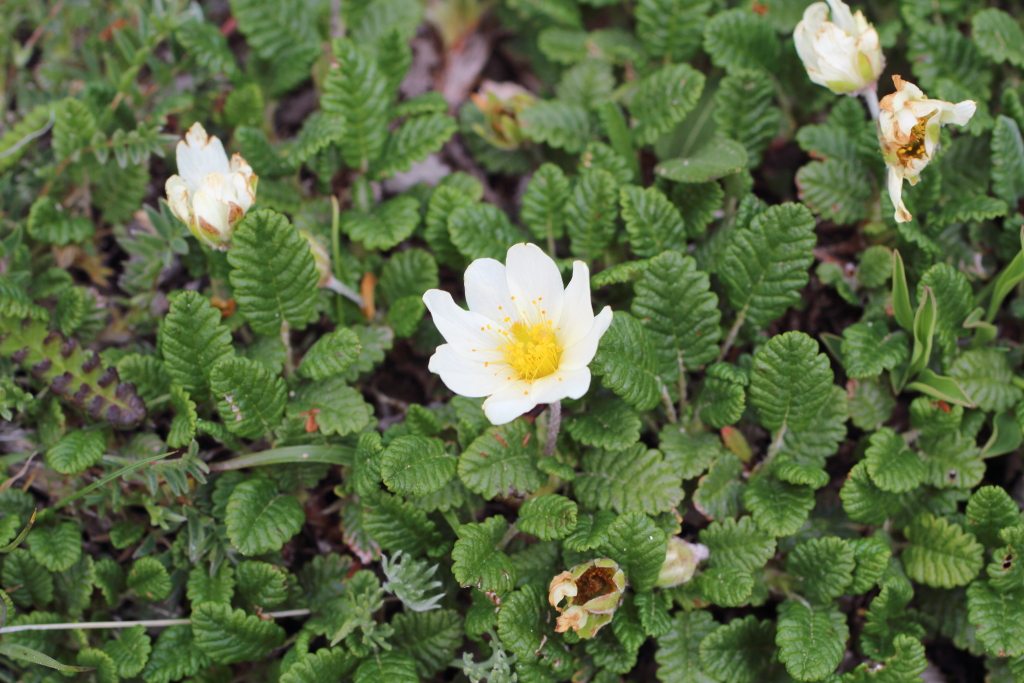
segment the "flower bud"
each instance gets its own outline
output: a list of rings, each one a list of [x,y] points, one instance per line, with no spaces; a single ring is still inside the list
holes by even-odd
[[[656,587],[673,587],[688,582],[693,576],[700,562],[706,560],[709,556],[709,548],[700,544],[692,544],[678,537],[671,537],[668,541],[666,557],[660,570]]]
[[[258,178],[247,163],[238,153],[229,160],[221,142],[216,136],[208,136],[202,125],[197,122],[188,131],[184,140],[178,143],[176,155],[179,174],[168,177],[165,188],[169,205],[173,213],[187,225],[194,236],[211,248],[225,251],[229,248],[232,233],[248,209],[254,204]]]
[[[526,108],[535,102],[536,98],[524,88],[514,83],[498,83],[485,80],[479,92],[471,95],[472,100],[484,116],[485,124],[474,124],[474,130],[493,146],[508,151],[515,150],[522,146],[526,139],[521,130],[517,117]]]
[[[851,13],[849,6],[840,0],[828,0],[828,6],[823,2],[816,2],[807,7],[793,34],[795,45],[811,80],[830,89],[837,94],[855,95],[867,89],[873,89],[885,66],[877,31],[865,18],[862,12]],[[829,7],[831,7],[831,22],[829,18]]]
[[[939,100],[929,100],[917,86],[894,74],[893,79],[897,91],[883,98],[880,103],[879,126],[881,149],[888,168],[888,189],[895,211],[895,221],[908,222],[913,218],[902,201],[903,178],[909,180],[912,185],[916,184],[923,169],[931,160],[938,145],[941,125],[948,123],[966,126],[976,110],[977,102],[966,100],[955,104]]]
[[[612,559],[602,558],[583,563],[553,578],[549,587],[549,603],[561,613],[556,622],[555,631],[561,633],[572,629],[582,638],[591,638],[605,625],[611,621],[615,610],[619,604],[626,585],[625,574]],[[566,608],[558,606],[565,600]]]
[[[313,256],[316,268],[319,274],[318,287],[325,287],[331,279],[332,275],[332,271],[330,257],[328,250],[320,241],[307,231],[301,229],[300,233],[308,242]]]

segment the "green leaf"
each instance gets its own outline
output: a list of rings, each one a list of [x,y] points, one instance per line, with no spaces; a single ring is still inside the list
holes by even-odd
[[[208,602],[194,607],[191,617],[195,646],[216,663],[226,664],[263,659],[274,649],[282,645],[285,638],[285,631],[272,621],[266,621],[255,615],[247,615],[240,609],[232,611],[230,606]]]
[[[459,537],[452,552],[453,564],[452,573],[461,586],[475,586],[482,591],[492,591],[501,596],[514,588],[516,572],[507,554],[499,547],[508,528],[506,520],[499,516],[493,516],[478,524],[462,524],[457,531]]]
[[[492,258],[503,261],[510,246],[523,240],[523,235],[513,226],[505,212],[491,204],[469,204],[454,208],[449,215],[447,222],[451,242],[466,259]]]
[[[717,133],[738,141],[746,148],[748,155],[748,167],[753,168],[759,165],[762,155],[771,141],[778,135],[783,113],[776,103],[776,89],[766,73],[757,71],[739,70],[731,73],[722,79],[714,96],[713,116]]]
[[[91,670],[100,667],[106,663],[106,658],[101,651],[86,649],[79,653],[88,653],[83,663],[88,666],[79,666],[65,665],[43,653],[28,647],[13,643],[5,642],[0,644],[0,654],[12,660],[32,663],[40,665],[66,673],[72,673]],[[107,671],[100,671],[98,680],[103,681],[110,680],[101,677]],[[92,653],[99,655],[90,657]]]
[[[89,107],[81,100],[70,98],[63,99],[55,112],[55,119],[53,127],[52,144],[55,157],[60,160],[68,159],[78,163],[82,151],[90,145],[92,137],[97,131],[97,127],[95,117]]]
[[[312,410],[319,410],[315,417],[322,434],[336,434],[342,436],[360,431],[370,423],[374,416],[373,407],[366,403],[359,391],[346,385],[344,377],[335,375],[319,382],[306,384],[294,392],[294,398],[287,406],[287,414],[290,419],[302,419]]]
[[[335,683],[351,673],[356,666],[357,660],[343,647],[326,647],[300,657],[281,674],[280,683]]]
[[[49,604],[54,597],[54,584],[52,576],[31,554],[28,550],[17,548],[6,555],[3,563],[2,578],[4,590],[16,605],[25,608],[33,606],[40,609]]]
[[[908,605],[914,594],[911,584],[904,578],[894,576],[885,581],[878,595],[872,600],[870,608],[867,613],[860,640],[862,651],[874,660],[882,660],[895,654],[894,639],[900,632],[923,638],[925,630],[916,621],[916,610],[908,609]]]
[[[565,209],[565,220],[566,230],[570,239],[572,253],[586,261],[594,261],[611,243],[616,233],[616,221],[618,213],[618,184],[613,176],[608,172],[600,169],[583,169],[574,186]]]
[[[706,2],[691,0],[642,0],[636,5],[637,35],[643,43],[645,51],[652,57],[664,57],[673,62],[688,62],[701,46],[704,27],[710,7]]]
[[[651,593],[643,593],[635,595],[633,600],[644,634],[659,638],[669,633],[672,629],[672,620],[668,612],[672,605],[672,600],[667,592]]]
[[[641,425],[640,417],[632,408],[617,398],[609,398],[589,401],[586,409],[571,416],[565,422],[567,432],[577,441],[585,445],[608,450],[624,450],[639,440]]]
[[[428,552],[432,556],[447,552],[448,546],[441,544],[441,537],[432,521],[427,517],[426,512],[413,504],[395,496],[379,494],[365,501],[369,508],[369,513],[364,519],[365,530],[381,548],[394,552],[402,551],[416,557]]]
[[[873,482],[882,490],[898,493],[914,490],[924,481],[927,471],[925,463],[916,452],[908,448],[903,438],[889,427],[884,427],[870,436],[870,444],[865,453],[866,468]]]
[[[352,240],[360,242],[368,249],[388,250],[405,240],[414,232],[420,221],[419,202],[411,196],[399,196],[382,203],[371,213],[353,209],[341,215],[341,227]]]
[[[1024,193],[1024,141],[1017,123],[1006,115],[1000,115],[997,120],[992,137],[992,189],[994,194],[1011,206],[1015,205],[1017,201]]]
[[[928,663],[925,657],[925,651],[919,640],[911,635],[899,634],[894,639],[894,647],[896,654],[886,660],[882,666],[866,662],[858,666],[851,676],[852,683],[912,683],[920,678]]]
[[[659,447],[663,453],[665,461],[672,465],[678,477],[683,480],[691,479],[701,474],[725,451],[718,436],[710,433],[699,433],[693,434],[678,425],[666,424],[659,436]]]
[[[255,439],[270,433],[280,424],[286,401],[286,388],[283,379],[275,375],[261,363],[244,358],[226,358],[214,367],[210,375],[211,391],[217,398],[218,410],[228,431],[243,437]]]
[[[617,517],[612,511],[602,510],[591,514],[579,514],[575,531],[570,534],[564,541],[564,546],[570,550],[582,553],[602,546],[607,542],[607,530]]]
[[[833,377],[827,356],[818,352],[818,343],[802,332],[789,332],[773,337],[755,355],[751,372],[750,403],[758,410],[762,426],[773,431],[785,428],[797,431],[808,427],[830,396]]]
[[[101,590],[108,605],[114,607],[125,589],[125,574],[124,569],[110,558],[103,558],[94,564],[93,582]]]
[[[350,39],[337,39],[332,42],[333,53],[336,63],[331,67],[323,84],[324,93],[320,104],[326,113],[338,116],[345,122],[345,132],[340,144],[343,159],[350,168],[365,169],[380,156],[388,137],[387,124],[387,109],[390,97],[386,78],[379,69],[376,61]]]
[[[844,510],[853,521],[865,524],[880,525],[904,507],[898,494],[886,492],[879,488],[872,482],[868,473],[867,463],[862,461],[851,470],[840,492]]]
[[[709,520],[722,519],[738,515],[743,509],[743,493],[746,486],[743,476],[743,463],[737,455],[723,449],[719,446],[719,455],[711,465],[707,474],[699,479],[699,484],[693,495],[693,501],[697,510]]]
[[[196,405],[191,399],[186,391],[179,384],[174,384],[170,389],[171,401],[176,414],[171,424],[167,439],[168,446],[172,448],[181,448],[187,446],[191,440],[195,437],[198,423],[198,415],[196,411]]]
[[[844,330],[841,350],[843,358],[842,362],[848,376],[859,379],[879,376],[884,370],[892,370],[909,358],[909,350],[907,336],[902,331],[890,332],[882,322],[868,322],[851,325]]]
[[[775,641],[779,648],[779,660],[784,663],[790,675],[800,681],[816,681],[824,678],[835,670],[842,660],[849,631],[846,625],[846,615],[834,609],[813,609],[796,601],[783,604]]]
[[[392,255],[388,262],[382,268],[378,289],[388,302],[393,304],[402,298],[412,296],[420,298],[427,290],[438,287],[438,270],[437,263],[429,252],[415,247]]]
[[[721,334],[717,295],[710,291],[710,281],[707,274],[697,269],[694,259],[669,250],[651,259],[649,266],[635,285],[636,296],[632,306],[632,313],[642,321],[652,342],[657,350],[661,375],[668,381],[677,380],[686,369],[695,369],[713,360],[718,353],[718,344]]]
[[[712,566],[731,567],[751,571],[761,568],[774,556],[776,547],[775,538],[758,529],[752,517],[745,516],[737,520],[729,518],[714,522],[700,532],[700,540],[710,551],[709,561]]]
[[[880,580],[889,565],[892,550],[882,541],[873,537],[851,539],[848,543],[854,550],[856,563],[856,567],[853,576],[853,581],[846,591],[853,595],[867,592]]]
[[[159,337],[165,372],[177,382],[198,402],[204,401],[209,395],[209,375],[214,366],[233,355],[230,330],[220,323],[222,313],[210,304],[208,300],[197,292],[185,291],[175,297],[163,322]]]
[[[317,284],[319,277],[308,242],[283,215],[264,210],[249,213],[233,235],[234,246],[228,253],[228,260],[232,268],[230,278],[238,308],[257,334],[277,335],[285,322],[298,331],[316,317],[315,307],[318,296]]]
[[[456,610],[443,609],[426,612],[405,612],[395,615],[391,623],[395,631],[391,641],[398,649],[415,659],[418,675],[423,679],[429,679],[447,667],[454,657],[456,652],[463,642],[465,636],[462,618]]]
[[[636,158],[636,153],[632,146],[625,124],[625,120],[617,106],[610,102],[606,104],[613,106],[618,114],[618,118],[614,124],[616,128],[616,135],[621,134],[620,145],[628,147],[625,151],[608,146],[601,142],[591,141],[579,159],[579,169],[597,169],[604,170],[612,174],[614,178],[622,184],[630,183],[637,177],[638,171],[634,172],[631,160]],[[603,106],[600,111],[605,112]],[[620,131],[618,124],[622,126]]]
[[[565,208],[568,203],[570,188],[569,182],[560,168],[552,163],[544,163],[534,172],[523,196],[520,217],[522,221],[536,238],[540,240],[561,238],[564,234]]]
[[[856,566],[854,549],[843,539],[835,537],[825,537],[803,541],[796,545],[787,558],[787,572],[801,582],[802,591],[813,603],[824,604],[842,595],[853,580],[852,574]]]
[[[590,112],[600,110],[601,106],[613,100],[613,93],[616,83],[611,64],[597,59],[587,59],[563,72],[556,89],[558,101],[565,102],[579,103]]]
[[[838,451],[839,445],[846,437],[846,422],[849,412],[846,393],[840,386],[831,385],[829,398],[822,406],[807,427],[801,430],[787,430],[779,454],[777,462],[780,466],[779,473],[781,477],[781,465],[791,463],[805,469],[805,476],[821,477],[827,460]],[[806,468],[815,468],[820,474],[806,474]]]
[[[416,661],[406,654],[397,652],[385,652],[374,653],[360,664],[356,671],[353,679],[354,683],[418,683],[419,679],[416,672],[417,668]]]
[[[625,573],[630,585],[639,593],[650,591],[657,580],[660,569],[665,559],[667,544],[665,533],[654,524],[650,517],[640,512],[629,512],[618,517],[608,529],[608,539],[605,547],[608,556],[615,560]]]
[[[205,566],[196,566],[189,573],[187,587],[187,597],[194,606],[206,602],[229,604],[234,593],[235,583],[234,569],[230,563],[222,563],[217,569],[216,573],[211,576],[210,568]]]
[[[247,609],[265,609],[273,607],[285,601],[288,596],[288,576],[284,570],[264,562],[247,560],[238,564],[236,571],[238,593],[242,606]]]
[[[695,184],[704,183],[740,172],[746,167],[748,155],[742,144],[724,137],[716,137],[686,157],[668,160],[657,164],[655,171],[658,176],[681,183]]]
[[[81,536],[77,523],[71,522],[64,522],[48,527],[34,527],[27,537],[27,543],[33,558],[51,572],[60,572],[69,568],[78,561],[82,553],[82,543]]]
[[[577,504],[569,499],[557,494],[545,494],[529,500],[520,508],[517,523],[519,529],[544,541],[554,540],[564,538],[575,530],[577,522]]]
[[[102,651],[111,658],[117,669],[117,673],[123,677],[130,678],[138,675],[144,668],[152,650],[150,638],[143,625],[119,629],[119,639],[107,641]]]
[[[703,183],[676,183],[670,189],[670,196],[672,200],[680,210],[690,236],[695,237],[705,234],[707,227],[715,217],[715,212],[721,208],[724,197],[724,191],[718,181],[710,181]]]
[[[533,492],[543,485],[544,480],[536,467],[536,443],[524,445],[523,441],[528,432],[526,423],[520,419],[504,425],[491,427],[470,444],[459,459],[458,468],[459,477],[467,488],[489,500],[495,497],[516,494],[523,495]]]
[[[574,491],[580,502],[588,508],[613,509],[619,513],[640,512],[652,515],[666,511],[678,505],[683,500],[683,492],[674,470],[656,450],[648,450],[644,444],[636,444],[627,450],[621,451],[591,450],[585,453],[583,459],[583,471],[578,473],[574,480]]]
[[[430,154],[439,151],[458,129],[458,125],[454,118],[444,113],[432,113],[426,115],[410,117],[395,130],[388,134],[381,158],[373,167],[371,174],[380,178],[390,177],[396,173],[409,171],[414,163],[422,161]]]
[[[540,100],[524,109],[518,116],[518,121],[524,134],[533,141],[546,144],[552,147],[563,149],[568,153],[575,154],[583,150],[590,136],[590,123],[587,109],[574,102],[557,100]]]
[[[699,647],[700,661],[705,671],[715,680],[724,683],[754,683],[767,679],[771,664],[776,654],[775,638],[775,625],[770,620],[758,621],[752,614],[743,618],[737,618],[707,635],[701,642]]]
[[[1006,12],[993,8],[980,10],[972,19],[972,37],[980,52],[997,63],[1009,61],[1015,66],[1024,68],[1024,32],[1016,19]]]
[[[1017,505],[1003,488],[996,486],[985,486],[976,490],[969,499],[965,514],[967,529],[972,533],[987,547],[991,548],[1002,545],[999,534],[1002,529],[1021,524],[1021,515]]]
[[[749,228],[734,230],[719,271],[732,308],[756,327],[763,327],[800,301],[799,291],[808,283],[808,269],[813,262],[812,252],[816,239],[813,232],[815,223],[807,208],[797,204],[788,203],[772,207],[754,217]]]
[[[134,562],[131,569],[128,573],[126,582],[127,588],[133,592],[138,600],[145,602],[157,602],[167,598],[171,590],[171,582],[167,569],[154,557],[142,557]]]
[[[746,385],[748,381],[747,376],[735,377],[731,371],[734,367],[726,363],[717,363],[708,367],[705,374],[705,382],[697,402],[700,419],[707,424],[717,429],[734,424],[740,420],[746,407]]]
[[[75,430],[67,434],[55,445],[46,452],[46,462],[49,467],[59,473],[71,475],[80,473],[99,462],[106,448],[106,438],[102,431],[89,431]]]
[[[988,411],[1002,412],[1016,405],[1024,396],[1024,391],[1011,382],[1013,373],[1005,352],[996,348],[968,349],[949,365],[949,374],[981,409]]]
[[[510,595],[503,600],[498,611],[498,634],[503,644],[520,660],[527,663],[534,663],[547,654],[544,647],[551,634],[550,620],[543,620],[549,610],[541,590],[536,585],[528,584]]]
[[[226,517],[227,534],[233,544],[242,554],[250,556],[278,550],[299,531],[305,519],[305,515],[295,496],[279,493],[275,484],[265,479],[254,479],[240,483],[234,487],[228,499]]]
[[[877,430],[883,423],[889,420],[895,407],[895,401],[888,386],[890,382],[876,379],[867,379],[859,381],[853,380],[849,385],[852,391],[849,401],[849,413],[854,426],[868,432]]]
[[[709,613],[703,610],[685,611],[680,610],[675,614],[670,631],[657,639],[658,648],[655,654],[655,660],[659,666],[658,677],[662,683],[716,683],[717,679],[705,673],[700,662],[699,649],[701,644],[718,626]]]
[[[648,410],[659,404],[662,384],[657,374],[657,360],[653,346],[645,332],[642,323],[625,311],[615,311],[612,324],[602,338],[591,368],[593,373],[602,377],[602,384],[611,389],[637,410]]]
[[[704,88],[705,75],[687,64],[673,64],[661,68],[640,80],[629,104],[630,110],[637,123],[633,130],[634,139],[638,146],[653,144],[659,137],[669,132],[685,119],[687,114],[696,107]]]
[[[810,511],[814,505],[814,492],[812,488],[787,482],[776,478],[769,473],[764,473],[753,478],[744,491],[744,502],[747,508],[751,510],[754,520],[763,531],[774,536],[784,536],[792,534],[799,530],[807,520]]]
[[[380,467],[381,475],[386,486],[394,493],[408,497],[422,497],[438,491],[456,476],[458,460],[446,452],[444,442],[439,439],[417,436],[402,436],[392,441],[384,452]]]
[[[928,91],[943,89],[945,80],[975,93],[979,93],[979,99],[988,100],[992,71],[975,42],[968,39],[959,31],[947,26],[938,26],[923,22],[910,34],[908,57],[912,61],[914,73],[919,80],[920,87]]]
[[[982,568],[984,548],[977,542],[972,534],[964,532],[960,526],[928,513],[922,513],[915,517],[909,526],[904,529],[904,533],[910,543],[903,552],[902,558],[907,574],[911,579],[930,586],[949,588],[969,583]]]
[[[324,150],[344,139],[346,129],[345,119],[338,115],[317,111],[304,120],[289,157],[299,164],[306,163]]]
[[[686,227],[678,210],[661,191],[654,187],[644,189],[633,185],[626,185],[620,189],[620,201],[626,229],[630,236],[630,245],[634,254],[647,258],[655,256],[668,249],[686,250]]]
[[[800,197],[808,207],[823,218],[841,225],[847,225],[859,222],[867,217],[869,205],[874,193],[869,169],[857,160],[830,158],[823,161],[814,161],[802,167],[797,173],[796,180]]]
[[[1003,656],[1015,657],[1024,654],[1024,593],[1019,589],[1014,592],[1001,592],[994,589],[989,581],[979,581],[972,582],[967,588],[968,602],[968,619],[970,624],[977,625],[976,637],[988,651]]]
[[[697,578],[697,586],[705,598],[713,604],[724,607],[735,607],[745,604],[750,598],[754,584],[754,579],[750,571],[732,567],[708,567]]]
[[[43,195],[32,204],[26,226],[29,235],[37,241],[58,246],[84,242],[93,236],[95,228],[91,220],[84,216],[73,217],[60,210],[52,198]]]
[[[322,380],[344,373],[358,357],[361,347],[359,337],[351,329],[340,327],[333,332],[320,337],[306,353],[297,369],[298,375],[315,380]]]
[[[780,50],[779,41],[773,28],[767,20],[751,11],[744,9],[733,9],[716,14],[708,23],[704,32],[704,48],[716,66],[732,71],[739,69],[764,70],[775,72]]]
[[[142,678],[148,683],[170,683],[195,674],[202,668],[210,666],[212,662],[203,650],[199,648],[193,634],[193,627],[188,625],[175,625],[166,629],[160,634],[142,673]]]

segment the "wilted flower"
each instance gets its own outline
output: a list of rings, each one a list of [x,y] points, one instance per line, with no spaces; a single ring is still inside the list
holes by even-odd
[[[208,136],[202,125],[197,122],[188,131],[184,140],[178,143],[176,154],[179,174],[168,178],[165,188],[171,210],[187,225],[194,236],[213,249],[225,250],[230,247],[230,239],[234,229],[254,202],[258,178],[244,159],[237,153],[229,161],[221,141],[215,136]]]
[[[612,312],[607,306],[595,318],[590,298],[589,270],[585,263],[575,260],[571,282],[565,289],[556,263],[534,244],[516,244],[508,250],[505,266],[490,257],[474,261],[464,274],[468,311],[457,306],[448,292],[432,288],[422,297],[446,343],[438,347],[429,364],[429,369],[439,375],[447,387],[458,394],[471,397],[488,397],[482,407],[492,424],[505,424],[537,405],[585,395],[592,377],[588,366],[596,352],[599,340],[612,322]]]
[[[913,185],[917,183],[921,171],[930,162],[938,145],[941,125],[948,123],[966,125],[977,109],[976,101],[966,100],[955,104],[939,100],[928,99],[917,86],[894,74],[893,79],[897,91],[883,98],[879,105],[880,111],[879,120],[881,147],[888,169],[888,189],[895,211],[895,221],[908,222],[913,218],[902,201],[902,186],[904,177]]]
[[[582,638],[592,638],[599,629],[611,621],[613,614],[619,603],[626,585],[625,574],[612,559],[603,558],[586,562],[554,577],[549,585],[549,603],[561,613],[556,622],[555,631],[561,633],[573,629]],[[566,603],[565,609],[559,606],[564,599]]]
[[[841,0],[828,0],[828,4],[817,2],[807,7],[793,34],[795,45],[811,80],[830,89],[837,94],[856,94],[863,90],[874,87],[884,68],[885,63],[876,29],[865,19],[862,12],[851,13],[850,8]],[[831,6],[831,22],[828,14]]]
[[[661,587],[673,587],[688,582],[693,576],[700,562],[706,560],[709,556],[709,550],[705,545],[690,543],[678,537],[673,537],[668,540],[666,557],[660,570],[656,586]]]
[[[523,87],[511,82],[499,83],[485,80],[478,93],[471,94],[471,99],[484,116],[484,124],[474,124],[474,130],[492,145],[504,150],[516,150],[526,141],[517,119],[518,115],[527,107],[535,102],[536,98]]]

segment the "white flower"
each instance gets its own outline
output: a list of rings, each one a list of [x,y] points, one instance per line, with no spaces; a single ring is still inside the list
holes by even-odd
[[[173,213],[186,223],[194,236],[211,248],[225,250],[230,246],[230,238],[235,227],[254,203],[258,178],[244,159],[237,153],[229,161],[221,141],[215,136],[209,136],[198,121],[189,130],[184,139],[178,143],[176,154],[179,174],[169,177],[165,187],[169,205]]]
[[[941,125],[948,123],[966,125],[976,111],[977,103],[968,99],[956,104],[938,100],[929,100],[917,86],[894,74],[893,79],[897,91],[883,98],[880,103],[879,127],[882,150],[888,169],[888,189],[895,211],[895,221],[908,222],[913,218],[902,201],[903,178],[908,179],[912,185],[916,184],[923,169],[930,162],[938,145]]]
[[[862,12],[851,13],[850,8],[841,0],[828,0],[828,6],[823,2],[817,2],[807,7],[793,34],[795,45],[811,80],[830,89],[837,94],[856,94],[866,89],[873,89],[885,66],[877,31],[865,18]],[[829,7],[831,7],[831,22],[829,18]]]
[[[659,587],[673,587],[688,582],[693,576],[701,562],[708,559],[710,553],[707,547],[698,543],[690,543],[678,537],[671,537],[668,541],[666,557],[660,570],[658,579],[655,585]]]
[[[492,424],[505,424],[537,405],[584,396],[592,380],[588,366],[596,352],[599,340],[612,322],[612,310],[607,306],[595,318],[590,300],[589,268],[581,261],[574,262],[571,282],[565,289],[556,263],[534,244],[516,244],[508,250],[505,266],[492,258],[474,260],[465,273],[465,288],[469,312],[456,305],[449,293],[434,288],[422,297],[446,343],[440,346],[430,360],[429,369],[440,375],[447,387],[458,394],[471,397],[488,397],[482,407]]]

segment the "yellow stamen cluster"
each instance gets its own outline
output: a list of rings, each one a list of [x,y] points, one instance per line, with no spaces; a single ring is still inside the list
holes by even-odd
[[[520,380],[531,381],[550,375],[558,369],[562,350],[558,345],[551,322],[531,325],[521,322],[514,322],[506,334],[506,343],[500,347],[505,361],[509,364]]]

